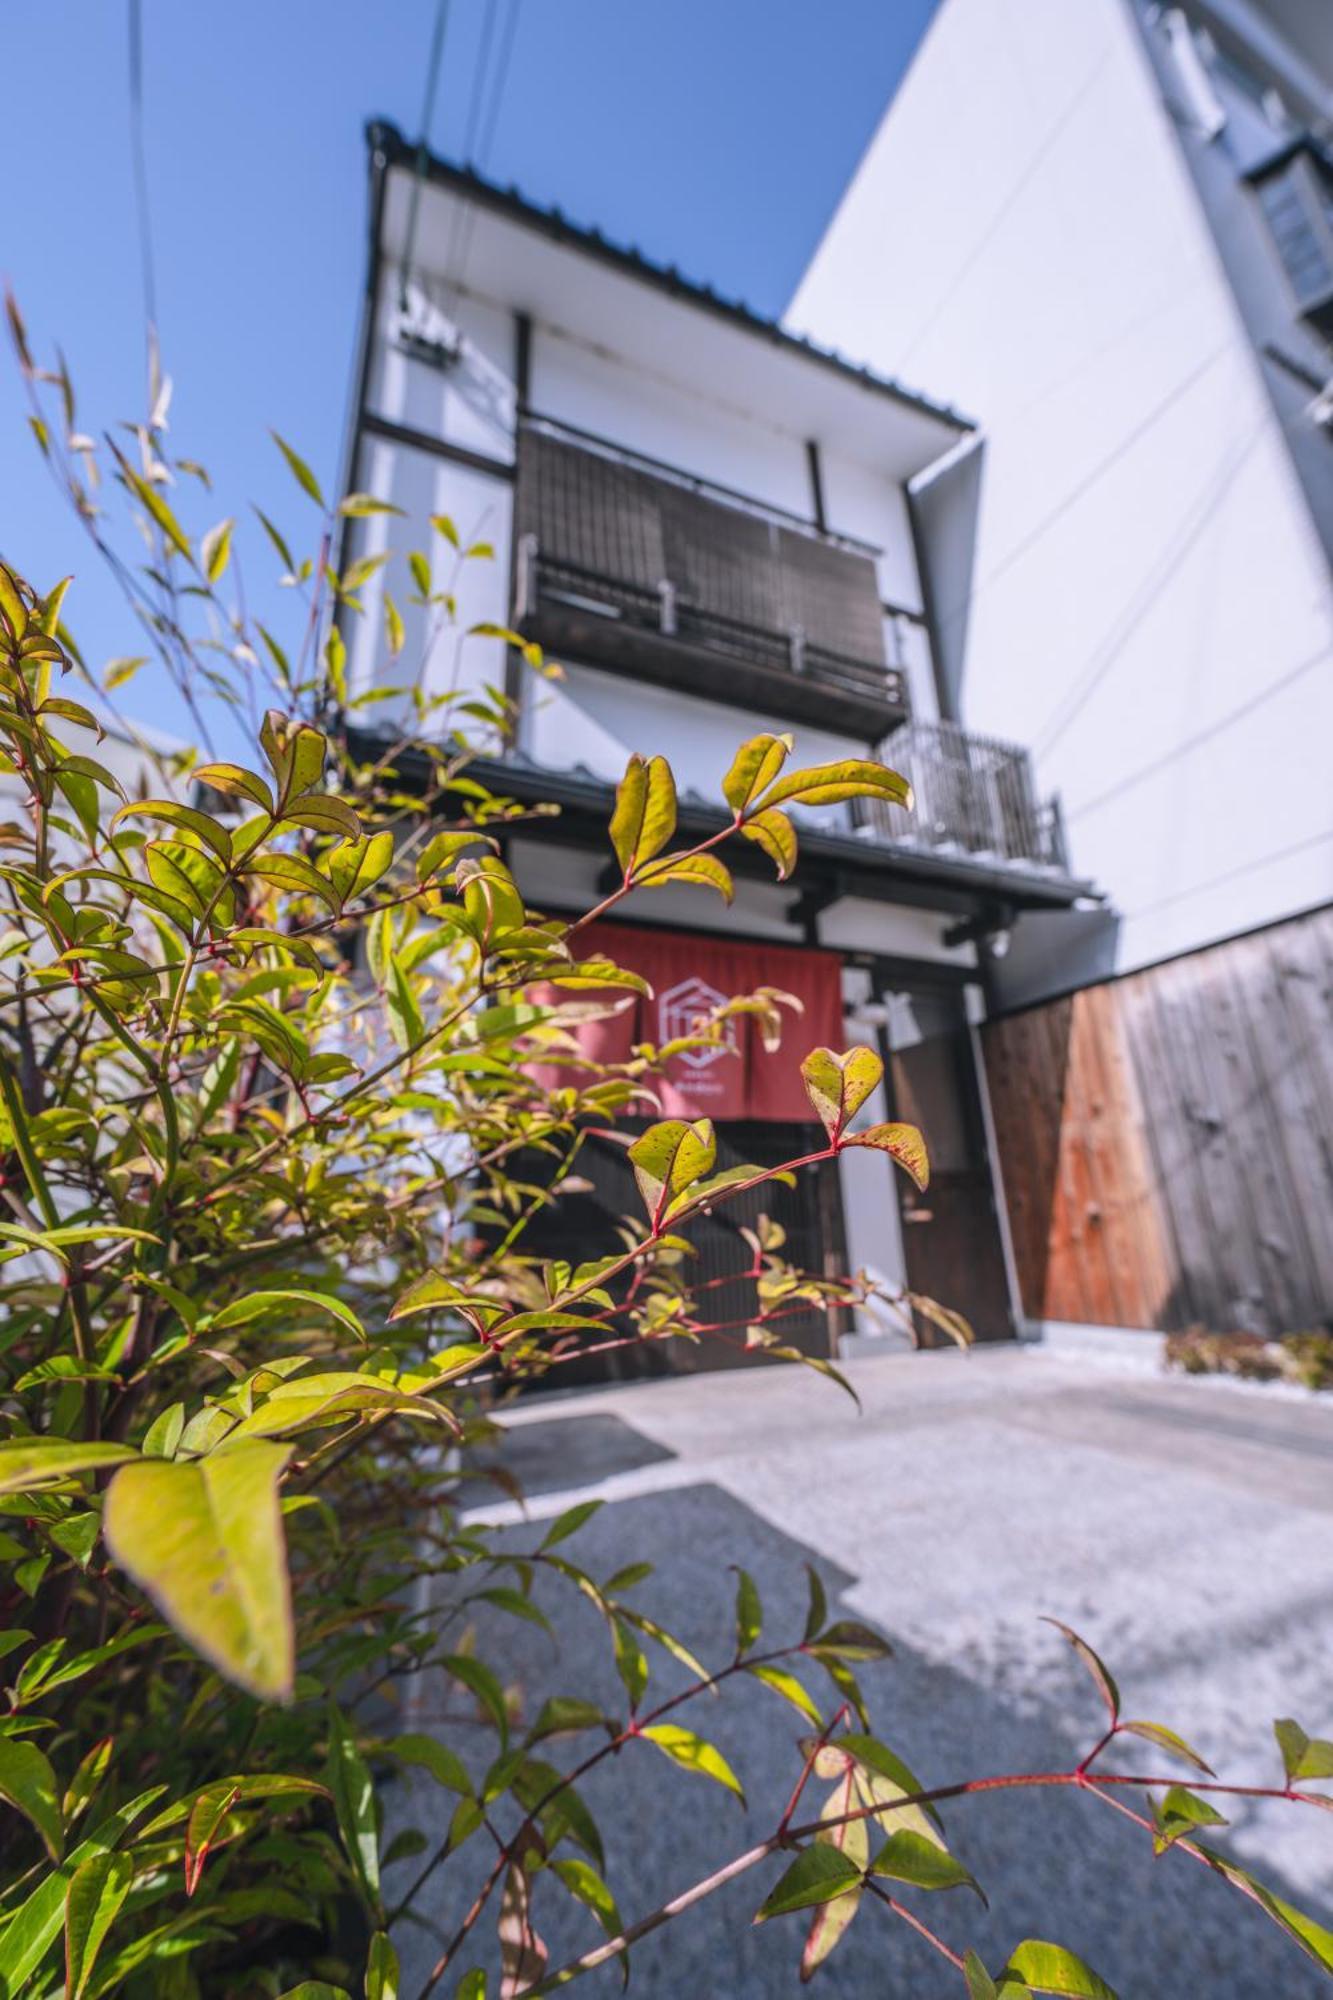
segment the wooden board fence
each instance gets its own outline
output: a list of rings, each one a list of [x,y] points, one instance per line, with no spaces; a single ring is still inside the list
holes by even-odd
[[[1020,1287],[1027,1318],[1171,1329],[1191,1324],[1277,1334],[1333,1321],[1333,907],[987,1023],[982,1038]]]

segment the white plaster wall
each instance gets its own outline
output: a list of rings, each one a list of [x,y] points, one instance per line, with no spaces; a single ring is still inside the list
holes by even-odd
[[[1063,792],[1075,867],[1107,887],[1123,912],[1122,963],[1138,964],[1333,896],[1333,799],[1325,748],[1333,732],[1333,609],[1327,568],[1125,0],[1035,0],[1000,10],[989,0],[946,0],[791,305],[792,323],[888,372],[926,372],[984,417],[988,441],[963,706],[967,723],[1032,744],[1042,786]]]
[[[763,730],[794,736],[793,767],[865,754],[866,745],[840,735],[798,727],[724,703],[684,698],[673,690],[578,666],[566,666],[561,682],[534,682],[524,718],[523,749],[539,763],[561,770],[580,764],[599,779],[618,780],[631,753],[664,755],[672,766],[680,793],[692,791],[711,802],[722,803],[721,781],[741,743]],[[844,827],[849,821],[844,808],[825,808],[817,816],[825,827]]]
[[[452,691],[462,700],[505,685],[506,649],[502,640],[468,633],[478,624],[504,627],[508,622],[512,493],[508,482],[385,440],[369,439],[363,444],[360,477],[363,490],[402,509],[403,517],[378,514],[358,521],[349,543],[349,558],[388,553],[389,560],[358,593],[365,615],[346,622],[349,689],[354,719],[365,728],[403,727],[412,712],[404,697],[364,704],[367,693],[421,685],[430,695]],[[422,604],[406,561],[412,551],[425,553],[431,565],[432,593],[450,593],[454,606]],[[405,628],[405,644],[396,659],[389,656],[384,618],[384,592],[391,592]],[[431,526],[432,514],[452,520],[467,557]],[[451,706],[427,718],[426,734],[443,735],[450,726]]]
[[[746,409],[714,387],[702,367],[694,393],[616,352],[614,328],[603,346],[537,319],[531,331],[529,396],[533,408],[810,520],[815,504],[804,435],[777,409]],[[462,339],[460,362],[443,370],[402,351],[394,338],[399,309],[399,272],[391,264],[381,282],[368,388],[369,409],[394,422],[507,464],[514,456],[516,342],[513,311],[499,300],[448,287],[428,273],[415,281]],[[665,727],[679,749],[682,783],[691,783],[757,728],[779,724],[585,672],[572,677],[563,700],[535,681],[526,684],[522,747],[559,768],[583,761],[610,776],[632,748],[652,747],[648,733]],[[359,485],[405,509],[406,520],[377,516],[354,529],[349,555],[443,547],[427,526],[430,512],[447,512],[465,536],[493,543],[497,559],[486,568],[472,563],[458,573],[460,622],[508,623],[511,495],[504,483],[398,444],[367,438],[358,475]],[[829,527],[881,549],[877,565],[882,596],[915,609],[921,602],[904,494],[892,476],[843,452],[822,455]],[[429,684],[452,685],[455,675],[453,634],[431,635],[433,620],[409,606],[401,561],[362,592],[370,616],[350,636],[352,688],[363,694],[416,671],[424,655]],[[934,713],[933,683],[924,633],[908,626],[889,657],[901,653],[917,713]],[[503,680],[504,650],[499,641],[469,641],[460,686]],[[388,584],[409,626],[408,644],[397,666],[386,661],[382,639],[382,592]],[[805,755],[834,756],[865,745],[808,732]],[[365,717],[381,723],[402,713],[377,704]]]
[[[607,350],[598,350],[562,332],[538,324],[534,329],[531,358],[531,400],[533,408],[673,465],[753,495],[809,519],[812,513],[812,493],[803,440],[781,429],[777,412],[744,412],[711,397],[707,381],[701,379],[697,395],[686,395],[674,384],[634,366]]]
[[[382,416],[455,444],[505,461],[512,461],[516,404],[515,383],[516,330],[513,313],[496,304],[448,288],[443,282],[420,274],[413,282],[462,338],[458,361],[445,369],[410,354],[391,337],[398,318],[400,278],[396,268],[386,270],[381,284],[368,393],[368,406]]]

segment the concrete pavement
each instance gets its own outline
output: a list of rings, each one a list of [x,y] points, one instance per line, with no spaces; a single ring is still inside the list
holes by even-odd
[[[1042,1612],[1078,1627],[1118,1674],[1127,1712],[1176,1727],[1228,1778],[1270,1784],[1279,1774],[1270,1721],[1293,1714],[1311,1734],[1333,1735],[1333,1403],[1112,1369],[1020,1348],[869,1358],[849,1364],[863,1412],[809,1370],[773,1368],[546,1398],[508,1412],[504,1461],[523,1482],[535,1520],[588,1496],[608,1502],[566,1549],[598,1576],[641,1557],[658,1565],[634,1599],[715,1666],[730,1656],[733,1583],[727,1564],[741,1562],[758,1580],[772,1644],[797,1636],[805,1605],[804,1561],[820,1569],[835,1613],[875,1625],[893,1640],[895,1658],[863,1672],[875,1728],[929,1784],[1013,1769],[1066,1768],[1099,1732],[1098,1698]],[[939,1928],[958,1949],[973,1945],[994,1970],[1025,1935],[1051,1937],[1081,1952],[1126,1999],[1305,2000],[1330,1984],[1260,1913],[1182,1854],[1154,1861],[1146,1837],[1097,1802],[1051,1792],[962,1801],[946,1815],[951,1844],[991,1895],[989,1914],[961,1891],[928,1900]],[[678,1771],[648,1746],[633,1746],[585,1786],[612,1853],[609,1874],[626,1918],[635,1917],[772,1830],[798,1765],[799,1720],[766,1690],[747,1684],[695,1702],[682,1718],[720,1745],[747,1785],[749,1813],[707,1781]],[[794,1995],[804,1920],[748,1925],[778,1868],[771,1863],[647,1941],[634,1955],[640,1997]],[[527,1715],[555,1688],[624,1709],[600,1619],[588,1606],[565,1604],[560,1658],[536,1629],[488,1615],[477,1648],[520,1688]],[[1328,1925],[1333,1919],[1333,1815],[1269,1804],[1240,1810],[1218,1842],[1274,1889]],[[960,1978],[880,1908],[865,1908],[815,1984],[829,1995],[961,1995]],[[554,1963],[598,1934],[548,1893],[535,1910]],[[444,1870],[429,1915],[447,1928],[475,1887]],[[426,1935],[404,1932],[405,1996],[414,1994],[436,1950]],[[393,1808],[438,1836],[449,1806],[422,1789]],[[442,1691],[421,1685],[405,1725],[431,1726]],[[650,1698],[674,1691],[682,1670],[655,1654]],[[477,1493],[477,1514],[499,1522],[517,1511]],[[612,1991],[609,1969],[582,1990]],[[516,1525],[516,1547],[539,1538]]]

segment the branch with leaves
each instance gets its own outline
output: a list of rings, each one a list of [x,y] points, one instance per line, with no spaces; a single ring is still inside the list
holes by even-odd
[[[631,757],[608,826],[619,881],[574,921],[529,907],[498,840],[539,811],[485,786],[468,766],[513,723],[504,697],[463,695],[459,661],[473,642],[512,641],[532,672],[553,671],[516,633],[457,623],[460,566],[494,560],[488,544],[435,516],[433,550],[406,549],[407,588],[356,535],[396,508],[366,493],[329,505],[311,467],[279,437],[313,547],[260,516],[293,629],[260,623],[244,525],[212,512],[206,471],[172,452],[164,382],[146,421],[102,442],[80,429],[67,369],[39,369],[13,306],[10,323],[41,453],[141,621],[146,649],[234,754],[111,757],[100,718],[143,661],[118,659],[96,674],[68,626],[64,584],[43,593],[0,565],[0,766],[16,815],[0,831],[0,1543],[0,1985],[38,2000],[362,1993],[389,2000],[401,1990],[391,1926],[421,1920],[446,1874],[466,1915],[440,1948],[435,1987],[496,1923],[503,2000],[567,1984],[775,1856],[787,1863],[759,1915],[811,1911],[801,1970],[809,1977],[867,1900],[905,1924],[978,1995],[1108,1990],[1052,1945],[1022,1944],[996,1976],[934,1931],[915,1899],[969,1883],[933,1816],[938,1802],[1004,1786],[1074,1785],[1227,1876],[1329,1969],[1329,1940],[1196,1837],[1217,1823],[1217,1782],[1175,1785],[1105,1771],[1103,1757],[1126,1734],[1194,1760],[1172,1732],[1126,1720],[1103,1668],[1110,1726],[1077,1770],[922,1785],[871,1729],[855,1668],[887,1651],[880,1635],[830,1615],[817,1579],[802,1637],[762,1649],[758,1591],[739,1578],[734,1650],[711,1671],[636,1600],[650,1560],[597,1580],[566,1547],[593,1509],[570,1509],[526,1552],[461,1509],[464,1480],[506,1475],[500,1418],[507,1396],[591,1353],[705,1336],[837,1374],[789,1338],[792,1319],[869,1303],[876,1287],[796,1268],[772,1214],[745,1225],[747,1310],[691,1274],[692,1231],[707,1213],[807,1172],[878,1151],[924,1188],[930,1171],[922,1135],[901,1122],[866,1123],[882,1065],[868,1048],[811,1050],[801,1069],[822,1144],[783,1165],[719,1167],[710,1121],[652,1118],[665,1065],[751,1019],[766,1049],[793,1031],[788,995],[734,994],[680,1038],[593,1063],[580,1032],[644,984],[581,936],[627,897],[671,884],[733,895],[727,856],[756,849],[784,880],[797,864],[800,815],[866,796],[907,804],[902,778],[869,758],[795,768],[788,738],[757,734],[718,777],[725,812],[693,845],[679,841],[675,779],[662,757]],[[582,1781],[607,1765],[651,1783],[648,1753],[741,1795],[741,1778],[682,1711],[719,1688],[763,1688],[808,1729],[784,1818],[760,1846],[628,1926]],[[532,1712],[493,1633],[506,1620],[552,1629],[538,1581],[601,1615],[626,1706],[615,1716],[561,1692]],[[533,1251],[533,1222],[569,1196],[582,1147],[627,1119],[640,1213],[621,1217],[619,1248],[578,1266]],[[409,1772],[451,1800],[448,1842],[381,1838],[381,1790]],[[603,1942],[552,1971],[532,1912],[548,1896],[584,1910]],[[1282,1723],[1287,1800],[1320,1805],[1333,1750]],[[437,1727],[385,1735],[382,1699],[401,1685],[443,1691]],[[401,719],[366,755],[345,727],[388,691]],[[969,1330],[947,1306],[908,1295],[888,1302],[965,1344]],[[417,1854],[416,1884],[388,1910],[382,1872]],[[347,663],[368,624],[373,672],[355,693]],[[399,775],[408,746],[426,750],[424,781]],[[662,1655],[687,1684],[648,1692]],[[816,1819],[798,1817],[814,1783],[831,1786]],[[476,2000],[488,1987],[474,1964],[455,1990]],[[831,1708],[806,1683],[815,1669],[831,1683]]]

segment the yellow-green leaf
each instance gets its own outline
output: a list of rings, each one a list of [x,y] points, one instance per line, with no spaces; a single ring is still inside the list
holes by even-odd
[[[290,1588],[278,1490],[292,1447],[251,1440],[217,1450],[199,1461],[146,1461],[119,1469],[105,1499],[104,1532],[114,1558],[150,1597],[167,1621],[227,1679],[263,1700],[288,1699],[294,1675],[294,1641]]]
[[[1062,1996],[1069,1996],[1069,2000],[1118,2000],[1114,1990],[1083,1961],[1067,1949],[1045,1941],[1030,1939],[1020,1944],[1012,1954],[1001,1976],[1001,1987],[1007,1978],[1019,1979],[1040,1992]]]
[[[676,856],[668,855],[646,867],[639,886],[647,888],[660,888],[672,883],[682,883],[692,886],[702,886],[714,889],[730,904],[734,895],[734,885],[729,870],[712,854],[686,854]]]
[[[709,1777],[729,1790],[744,1804],[744,1794],[741,1784],[720,1751],[713,1745],[682,1726],[662,1723],[643,1728],[639,1733],[642,1738],[653,1743],[671,1760],[685,1769]]]
[[[305,492],[319,507],[324,508],[326,504],[320,487],[308,465],[275,430],[272,435],[294,477]]]
[[[82,1442],[43,1437],[12,1439],[0,1442],[0,1494],[30,1490],[81,1471],[124,1463],[139,1456],[131,1447],[108,1442]]]
[[[631,758],[617,791],[616,804],[610,824],[610,838],[626,880],[662,850],[675,831],[677,807],[675,782],[668,762],[659,755],[646,759],[636,753]]]
[[[387,590],[384,594],[383,605],[386,640],[391,657],[397,657],[403,650],[406,636],[404,622],[395,600]]]
[[[225,572],[229,562],[234,521],[229,518],[218,523],[202,536],[200,546],[200,565],[209,583],[217,583]]]
[[[214,1332],[245,1323],[290,1303],[325,1313],[337,1320],[360,1341],[366,1341],[365,1329],[356,1313],[338,1298],[325,1293],[299,1288],[282,1288],[247,1292],[221,1309],[207,1324]]]
[[[206,813],[171,801],[146,799],[118,809],[110,822],[113,829],[127,818],[140,817],[156,820],[192,833],[206,846],[212,849],[226,866],[232,859],[232,843],[227,829]]]
[[[806,768],[781,777],[763,797],[763,807],[767,809],[786,801],[807,805],[826,805],[844,802],[859,797],[874,797],[908,808],[912,803],[911,785],[902,776],[883,765],[869,760],[849,759]]]
[[[365,1982],[365,2000],[398,2000],[400,1971],[398,1957],[387,1933],[378,1930],[372,1937],[369,1949]]]
[[[982,1900],[986,1900],[975,1879],[967,1869],[937,1843],[913,1831],[903,1829],[891,1834],[871,1863],[871,1873],[901,1881],[925,1890],[938,1891],[963,1886],[972,1888]]]
[[[795,868],[798,852],[798,841],[792,822],[784,812],[776,809],[766,809],[743,822],[740,829],[742,835],[757,844],[776,864],[779,880],[786,880]]]
[[[650,1218],[656,1218],[668,1202],[708,1174],[716,1155],[716,1138],[711,1120],[701,1119],[690,1123],[680,1120],[667,1120],[649,1127],[627,1151],[639,1190]]]
[[[339,504],[338,512],[345,517],[358,518],[381,514],[403,516],[404,510],[391,503],[364,492],[349,493]]]
[[[767,1664],[758,1664],[745,1668],[748,1673],[778,1694],[810,1722],[819,1725],[822,1719],[819,1706],[796,1676],[786,1670]]]
[[[919,1129],[909,1124],[896,1122],[884,1122],[847,1137],[847,1145],[872,1148],[886,1153],[900,1165],[922,1192],[926,1189],[929,1179],[929,1162],[925,1142]]]
[[[53,1769],[46,1756],[31,1743],[0,1735],[0,1796],[27,1819],[38,1831],[53,1861],[59,1864],[64,1850],[64,1830],[59,1789]]]
[[[736,813],[744,813],[777,776],[793,746],[790,735],[761,734],[747,741],[738,751],[723,781],[723,796]]]
[[[273,799],[270,787],[261,776],[233,763],[213,763],[197,766],[192,775],[196,781],[224,794],[245,797],[269,813],[273,811]]]
[[[69,2000],[83,2000],[101,1948],[130,1890],[136,1867],[130,1854],[104,1851],[83,1862],[73,1873],[67,1894],[65,1916],[66,1962],[66,1993]]]
[[[866,1046],[856,1046],[840,1054],[823,1047],[814,1049],[802,1062],[801,1069],[807,1095],[832,1141],[840,1139],[848,1123],[879,1083],[883,1074],[883,1064],[877,1053]]]

